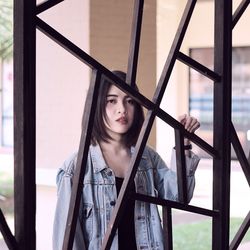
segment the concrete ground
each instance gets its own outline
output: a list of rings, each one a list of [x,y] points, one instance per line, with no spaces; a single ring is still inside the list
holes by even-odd
[[[37,191],[37,229],[36,227],[37,234],[37,250],[51,250],[51,240],[53,219],[56,201],[56,191],[55,187],[38,186]],[[231,217],[237,217],[244,218],[250,209],[249,187],[238,163],[236,161],[232,163],[231,186]],[[212,205],[212,164],[210,160],[202,159],[199,165],[199,167],[196,173],[196,186],[193,199],[192,198],[191,204],[197,206],[211,209]],[[173,217],[173,224],[186,223],[190,223],[201,220],[206,219],[205,216],[184,212],[178,211],[178,216]],[[238,250],[250,250],[250,242],[239,245]],[[8,250],[3,240],[0,240],[0,250]]]

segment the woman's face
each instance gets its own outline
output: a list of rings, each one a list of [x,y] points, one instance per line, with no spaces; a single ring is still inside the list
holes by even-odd
[[[107,128],[107,131],[110,135],[113,138],[119,135],[119,136],[127,132],[133,123],[135,108],[133,99],[114,85],[111,85],[106,97],[106,113],[107,121],[104,121]]]

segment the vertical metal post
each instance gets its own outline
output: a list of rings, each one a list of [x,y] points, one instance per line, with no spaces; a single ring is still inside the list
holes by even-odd
[[[172,209],[169,207],[164,207],[163,205],[162,209],[163,223],[164,241],[164,249],[168,250],[172,250],[173,248],[173,232],[172,215]]]
[[[35,84],[35,70],[36,66],[35,47],[36,38],[35,31],[35,12],[36,0],[15,0],[14,3],[14,188],[15,210],[15,235],[19,250],[32,250],[36,249],[35,219],[36,205],[35,163],[35,127],[36,113],[35,109],[36,105],[35,100],[36,91]]]
[[[212,249],[224,250],[229,249],[229,241],[230,195],[230,169],[231,155],[230,134],[231,112],[231,74],[232,40],[232,0],[215,0],[215,27],[214,64],[215,72],[221,76],[221,81],[214,82],[214,147],[219,153],[219,157],[214,159],[213,164],[213,209],[219,211],[219,216],[215,216],[213,219],[213,229],[212,234],[213,236]]]

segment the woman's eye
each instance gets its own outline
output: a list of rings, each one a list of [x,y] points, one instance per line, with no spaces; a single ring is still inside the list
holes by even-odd
[[[128,99],[127,101],[129,104],[134,105],[134,100],[132,99]]]
[[[115,104],[116,100],[114,99],[109,99],[108,98],[107,103],[114,104]]]

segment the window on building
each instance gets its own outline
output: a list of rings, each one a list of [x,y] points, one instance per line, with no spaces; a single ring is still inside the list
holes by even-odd
[[[248,155],[250,148],[250,47],[234,47],[232,53],[232,120],[246,155]],[[200,136],[210,143],[212,146],[213,140],[213,82],[194,70],[190,69],[189,80],[190,91],[189,106],[190,114],[196,116],[201,122]],[[190,51],[190,56],[207,67],[213,70],[213,48],[192,48]],[[206,153],[200,150],[199,154],[204,157],[207,156]],[[235,153],[232,149],[232,158],[236,157]]]
[[[12,60],[8,61],[3,61],[1,67],[1,106],[1,146],[4,147],[13,147],[13,64]]]

